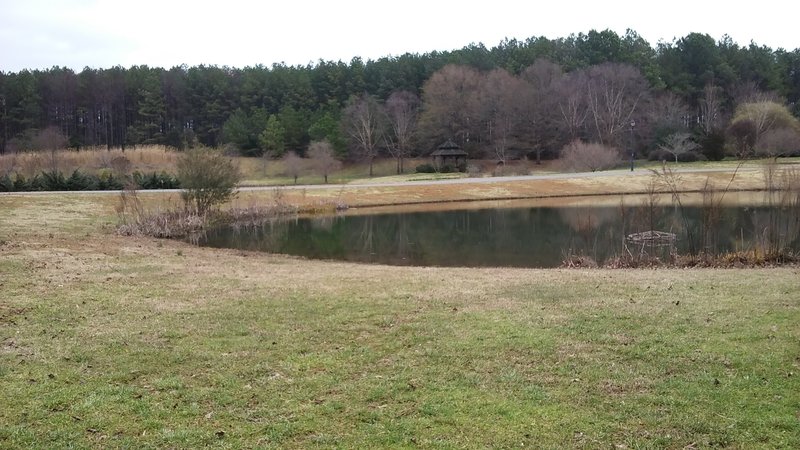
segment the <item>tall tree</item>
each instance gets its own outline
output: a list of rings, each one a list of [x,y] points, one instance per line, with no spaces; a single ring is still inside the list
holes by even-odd
[[[260,109],[253,110],[252,114],[248,114],[241,109],[237,109],[223,125],[223,142],[233,144],[243,156],[260,156],[263,152],[260,140],[261,135],[268,124],[268,119],[264,110]]]
[[[344,111],[343,120],[344,128],[351,139],[351,143],[358,155],[367,160],[369,165],[369,176],[372,177],[374,160],[379,155],[379,146],[383,138],[385,122],[385,111],[375,98],[367,94],[362,94],[351,99]]]
[[[522,109],[522,103],[519,99],[520,95],[524,90],[524,82],[502,69],[495,69],[484,77],[480,86],[479,99],[481,118],[487,129],[486,136],[494,155],[499,162],[505,164],[508,150],[511,145],[513,137],[519,126]]]
[[[278,117],[274,114],[271,114],[268,119],[265,127],[258,137],[262,153],[271,157],[282,157],[285,151],[285,130]]]
[[[588,101],[586,93],[588,81],[586,71],[576,71],[567,74],[558,81],[555,87],[556,95],[558,99],[557,104],[559,115],[559,121],[565,133],[567,139],[571,141],[582,137],[585,133],[585,127],[589,112]]]
[[[341,112],[336,105],[328,105],[328,107],[317,111],[313,121],[309,127],[308,132],[309,139],[313,141],[327,141],[332,145],[337,156],[340,158],[346,157],[347,151],[347,143],[342,134],[340,122],[341,116]]]
[[[157,74],[153,73],[149,73],[143,86],[139,89],[138,96],[138,110],[139,120],[141,124],[140,130],[141,144],[161,144],[164,140],[164,125],[166,113],[164,100],[160,83],[160,79],[156,78]]]
[[[557,146],[556,125],[558,118],[556,112],[557,108],[556,87],[563,74],[561,67],[547,59],[539,58],[531,65],[523,70],[521,77],[526,83],[518,94],[521,105],[521,118],[524,122],[522,129],[522,137],[535,152],[537,164],[541,164],[543,150]]]
[[[480,133],[477,94],[481,78],[480,72],[467,66],[447,65],[432,75],[425,83],[423,87],[423,108],[420,120],[420,126],[424,134],[428,139],[427,144],[431,146],[451,138],[468,151],[473,147],[469,144],[479,141]]]
[[[614,146],[620,144],[621,134],[628,128],[631,121],[640,110],[648,93],[649,86],[639,70],[629,65],[608,63],[588,68],[587,74],[588,78],[586,88],[589,118],[593,125],[594,135],[598,142]]]
[[[721,88],[710,82],[704,87],[702,96],[699,100],[699,108],[700,114],[698,119],[703,132],[708,134],[721,127],[722,105],[722,99]]]
[[[416,94],[408,91],[397,91],[392,93],[386,102],[386,111],[391,131],[390,133],[386,133],[387,148],[397,162],[397,173],[404,173],[404,159],[410,156],[411,148],[411,143],[416,130],[420,100]]]

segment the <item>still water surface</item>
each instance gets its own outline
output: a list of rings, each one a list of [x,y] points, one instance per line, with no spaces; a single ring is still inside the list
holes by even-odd
[[[713,216],[697,201],[684,200],[682,208],[663,198],[653,207],[645,206],[646,199],[617,197],[590,199],[578,205],[556,206],[534,201],[522,202],[490,202],[440,206],[443,210],[416,211],[403,209],[353,211],[343,215],[274,221],[258,227],[228,227],[211,230],[199,238],[199,245],[295,255],[317,259],[327,259],[399,265],[483,267],[558,267],[567,255],[587,255],[600,262],[621,252],[643,250],[630,243],[623,247],[627,235],[652,229],[676,234],[675,248],[679,252],[697,251],[702,248],[717,252],[749,249],[767,239],[765,227],[777,223],[782,244],[799,251],[797,211],[771,207],[761,200],[750,198],[723,204]],[[657,253],[665,249],[650,249]]]

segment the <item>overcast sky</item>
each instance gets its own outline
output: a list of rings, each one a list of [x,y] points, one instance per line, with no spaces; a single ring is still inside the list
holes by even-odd
[[[796,11],[789,11],[790,2],[768,0],[742,6],[720,1],[678,0],[658,2],[636,1],[525,1],[489,0],[479,1],[397,0],[392,2],[351,0],[312,1],[308,0],[255,1],[235,0],[126,0],[0,0],[0,69],[5,72],[66,66],[78,71],[84,67],[103,68],[144,64],[167,68],[178,65],[214,64],[240,67],[283,62],[290,65],[303,65],[320,59],[349,61],[356,55],[368,60],[391,55],[457,49],[474,42],[494,46],[506,37],[523,40],[531,36],[566,37],[572,33],[610,29],[622,35],[630,27],[655,46],[660,40],[671,41],[692,32],[707,33],[717,40],[727,33],[741,46],[751,43],[792,50],[800,47]]]

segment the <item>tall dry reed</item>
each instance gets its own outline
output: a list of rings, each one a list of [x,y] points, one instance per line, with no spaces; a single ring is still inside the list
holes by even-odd
[[[78,151],[72,150],[62,150],[51,152],[29,152],[0,155],[0,175],[16,173],[31,177],[44,171],[58,170],[64,173],[70,173],[77,169],[86,172],[94,172],[104,169],[115,170],[114,160],[127,159],[130,163],[128,170],[133,171],[148,172],[175,171],[179,153],[165,146],[143,146],[127,150],[98,148]]]

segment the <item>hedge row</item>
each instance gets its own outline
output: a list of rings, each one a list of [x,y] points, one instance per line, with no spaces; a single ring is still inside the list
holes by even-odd
[[[119,177],[108,171],[103,171],[96,175],[92,174],[85,174],[76,169],[68,178],[61,171],[49,171],[38,174],[30,178],[18,173],[11,175],[7,174],[0,177],[0,192],[58,191],[118,190],[132,183],[139,189],[176,189],[180,187],[180,183],[176,177],[165,172],[158,173],[154,172],[146,174],[135,172],[129,176]]]

